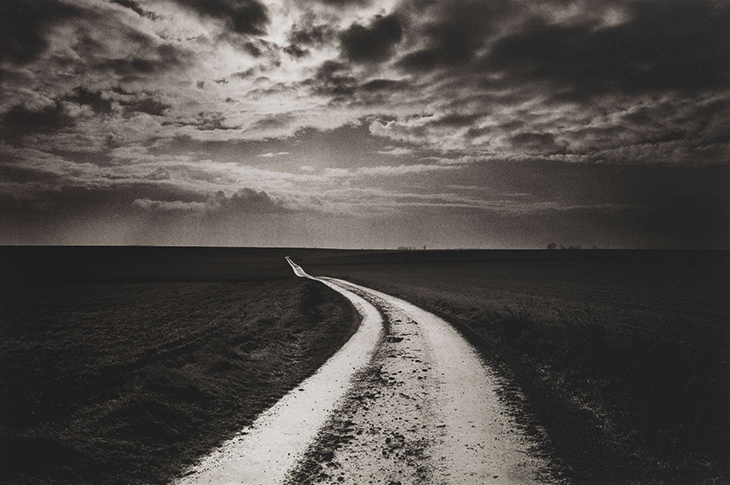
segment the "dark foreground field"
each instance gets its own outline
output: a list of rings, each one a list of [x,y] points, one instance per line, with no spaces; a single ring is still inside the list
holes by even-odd
[[[318,284],[295,278],[283,258],[287,251],[177,248],[0,248],[2,276],[0,293],[0,484],[72,483],[77,484],[109,484],[162,483],[243,426],[321,365],[353,332],[358,322],[348,300]]]
[[[381,252],[305,256],[298,260],[310,274],[341,277],[402,297],[453,322],[527,397],[531,414],[546,427],[553,449],[568,477],[579,483],[730,483],[730,254],[726,252],[577,251],[431,251]]]

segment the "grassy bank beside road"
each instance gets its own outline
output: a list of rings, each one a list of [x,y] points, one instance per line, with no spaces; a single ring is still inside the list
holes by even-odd
[[[341,277],[404,298],[451,321],[527,396],[531,413],[547,429],[554,451],[575,483],[730,483],[730,281],[730,258],[728,252],[575,251],[412,251],[404,253],[380,252],[341,256],[330,259],[299,260],[310,274]]]
[[[71,483],[76,484],[139,484],[162,483],[237,431],[320,366],[357,328],[356,314],[347,299],[317,283],[294,278],[274,279],[269,281],[209,282],[99,282],[53,283],[4,280],[0,288],[0,480],[4,484]]]

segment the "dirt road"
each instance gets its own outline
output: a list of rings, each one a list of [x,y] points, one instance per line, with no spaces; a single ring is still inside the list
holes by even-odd
[[[253,424],[245,428],[233,439],[224,444],[188,471],[183,478],[174,483],[178,485],[279,484],[284,482],[288,472],[295,467],[352,385],[353,376],[371,362],[374,350],[382,335],[382,320],[377,309],[358,296],[330,284],[335,290],[344,294],[351,301],[362,318],[358,331],[313,375],[287,394],[272,407],[257,418]],[[302,270],[300,276],[307,276]]]
[[[191,473],[181,484],[224,483],[345,483],[422,484],[548,483],[547,462],[530,452],[531,442],[518,428],[498,397],[498,381],[467,342],[445,321],[400,299],[337,279],[317,278],[347,297],[365,317],[362,328],[342,350],[350,353],[343,359],[340,351],[313,377],[278,403],[232,443],[226,444]],[[295,273],[301,277],[309,277],[303,269],[289,260]],[[344,368],[348,370],[333,382],[328,373]],[[365,339],[356,345],[350,345],[362,332],[367,327]],[[294,434],[298,439],[281,438]]]

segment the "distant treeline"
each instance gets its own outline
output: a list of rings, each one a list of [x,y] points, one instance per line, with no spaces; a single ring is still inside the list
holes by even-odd
[[[561,244],[562,245],[558,245],[554,242],[552,242],[547,245],[547,249],[549,250],[553,250],[557,249],[564,250],[566,249],[571,250],[579,250],[583,249],[581,245],[571,245],[567,247]],[[592,246],[590,249],[594,250],[599,249],[597,246]]]

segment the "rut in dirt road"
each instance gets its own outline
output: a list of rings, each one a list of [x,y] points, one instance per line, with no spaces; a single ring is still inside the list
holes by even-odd
[[[386,294],[340,280],[323,278],[328,282],[357,294],[378,308],[385,318],[389,330],[368,369],[357,376],[355,385],[345,401],[322,431],[293,475],[290,483],[306,482],[359,484],[368,483],[435,483],[472,484],[495,483],[551,483],[548,460],[536,456],[531,450],[534,444],[519,428],[498,398],[496,377],[482,362],[474,350],[454,328],[441,319],[409,303]]]

